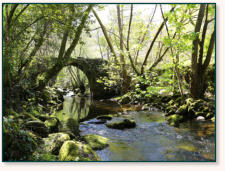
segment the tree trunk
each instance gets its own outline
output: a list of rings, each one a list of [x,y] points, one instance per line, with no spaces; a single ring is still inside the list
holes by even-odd
[[[200,64],[199,66],[197,62],[198,60],[198,53],[199,45],[200,39],[199,41],[199,36],[196,36],[195,40],[193,41],[192,54],[192,58],[191,63],[192,61],[191,67],[192,71],[191,88],[191,93],[192,97],[196,99],[201,98],[203,98],[203,74],[201,70]],[[200,32],[203,19],[204,18],[205,4],[201,4],[200,7],[199,11],[198,16],[195,27],[195,33],[199,33]]]
[[[62,68],[66,65],[70,57],[72,52],[75,48],[79,40],[86,21],[93,6],[94,5],[90,4],[84,13],[84,15],[82,16],[80,25],[77,27],[75,35],[73,40],[71,44],[67,50],[64,54],[63,58],[62,59],[59,55],[60,60],[58,59],[56,64],[42,75],[44,77],[41,81],[40,79],[37,87],[35,88],[39,90],[40,90],[44,89],[50,79],[58,74]],[[63,39],[62,42],[61,47],[64,46],[65,49],[65,47],[63,42],[65,42]],[[60,49],[60,50],[61,51],[63,49]]]
[[[192,66],[191,64],[192,73],[191,88],[190,93],[191,91],[191,96],[196,99],[203,98],[206,90],[207,86],[206,78],[205,77],[207,68],[211,60],[212,53],[214,48],[215,40],[215,26],[213,31],[214,32],[212,32],[206,57],[204,62],[202,64],[204,49],[204,44],[205,38],[208,22],[207,18],[208,14],[208,7],[207,5],[206,13],[205,22],[202,33],[202,39],[200,42],[199,38],[199,34],[193,42],[192,55]],[[202,22],[204,17],[205,9],[206,4],[201,4],[196,23],[195,28],[195,33],[199,33],[201,29]],[[198,55],[198,51],[200,45],[200,52]]]
[[[117,56],[114,49],[112,42],[109,36],[108,35],[104,25],[103,24],[101,20],[98,15],[94,9],[92,9],[92,11],[96,18],[98,22],[101,27],[103,33],[109,47],[111,52],[113,55],[115,59],[116,64],[118,64],[117,57]]]
[[[124,93],[128,90],[129,86],[129,79],[127,77],[127,71],[125,65],[126,65],[124,56],[123,35],[123,10],[120,9],[120,5],[118,3],[117,7],[117,11],[118,23],[119,32],[120,42],[119,48],[120,46],[120,61],[122,69],[122,73],[121,74],[123,79],[122,81],[122,85],[123,93]]]

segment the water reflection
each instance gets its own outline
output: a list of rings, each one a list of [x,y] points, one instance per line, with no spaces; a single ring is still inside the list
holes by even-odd
[[[135,120],[137,124],[136,128],[133,129],[121,130],[110,129],[103,124],[96,124],[97,120],[95,117],[99,115],[122,111],[132,108],[131,106],[121,106],[115,103],[108,101],[92,101],[88,98],[74,97],[66,97],[63,106],[63,110],[55,114],[57,115],[61,123],[60,131],[69,132],[75,135],[79,132],[79,128],[82,135],[89,134],[97,134],[110,138],[109,147],[106,148],[97,152],[103,161],[210,161],[215,159],[215,124],[211,122],[196,122],[194,121],[181,124],[179,128],[171,127],[166,122],[163,113],[159,112],[139,111],[129,111],[124,115],[120,117],[113,117],[112,122],[122,119],[121,117],[131,118]]]
[[[69,132],[75,134],[73,135],[78,135],[79,131],[79,120],[82,119],[86,118],[88,115],[91,104],[91,99],[87,98],[75,97],[77,98],[65,96],[67,97],[64,97],[63,110],[60,111],[56,113],[56,117],[59,119],[61,124],[60,131]]]

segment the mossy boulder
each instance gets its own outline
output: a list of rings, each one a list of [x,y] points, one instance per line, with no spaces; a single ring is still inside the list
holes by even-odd
[[[57,118],[52,117],[52,118],[47,119],[44,123],[46,127],[49,127],[51,133],[52,132],[57,132],[58,131],[59,121]]]
[[[30,130],[35,133],[41,136],[42,137],[47,137],[49,133],[49,128],[45,126],[45,124],[43,122],[39,121],[29,121],[25,123],[24,126],[26,129]]]
[[[83,144],[81,142],[69,140],[70,141],[65,141],[62,146],[59,152],[59,160],[62,161],[100,161],[100,157],[95,153],[89,145]]]
[[[168,123],[172,126],[176,126],[175,127],[179,126],[179,123],[183,121],[183,116],[178,114],[174,114],[172,115],[171,115],[168,117],[167,118]]]
[[[117,122],[113,122],[106,124],[107,127],[117,129],[121,129],[122,130],[128,128],[133,128],[137,125],[136,124],[134,120],[127,119],[123,119],[123,120]]]
[[[55,155],[58,155],[59,153],[59,151],[62,145],[65,141],[70,140],[70,138],[69,134],[63,133],[52,133],[54,134],[49,134],[47,138],[43,138],[45,151],[51,153]]]
[[[95,150],[99,150],[103,149],[108,146],[108,139],[104,137],[97,135],[85,135],[84,138],[85,140],[91,148]]]

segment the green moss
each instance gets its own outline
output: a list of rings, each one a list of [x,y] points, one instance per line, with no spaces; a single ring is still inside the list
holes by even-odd
[[[36,121],[40,121],[40,119],[39,119],[33,115],[25,111],[24,110],[23,114],[27,119],[31,119]]]
[[[70,136],[68,134],[64,133],[52,133],[54,134],[49,134],[47,138],[43,138],[44,143],[44,147],[43,147],[45,150],[46,151],[56,155],[58,155],[60,148],[65,141],[70,140]]]
[[[86,135],[84,138],[85,140],[92,149],[96,150],[100,150],[108,146],[108,139],[104,137],[97,135]]]
[[[60,161],[99,161],[100,159],[98,155],[92,150],[90,146],[80,143],[82,142],[73,141],[69,140],[71,141],[65,141],[61,148],[59,153],[59,157]]]
[[[169,116],[168,115],[167,120],[171,126],[179,126],[179,123],[183,120],[183,116],[182,115],[174,114]]]
[[[185,104],[181,106],[180,106],[178,110],[177,109],[176,113],[179,114],[183,115],[188,112],[188,106],[189,105]]]
[[[206,114],[206,118],[209,119],[214,117],[214,113],[209,112],[209,113]]]
[[[20,115],[12,109],[10,107],[9,109],[5,109],[4,111],[4,115],[13,115],[11,116],[17,117]]]
[[[136,124],[134,120],[126,119],[116,122],[113,122],[106,124],[107,127],[116,129],[120,129],[133,128],[137,125]]]
[[[40,121],[29,121],[25,123],[24,126],[26,129],[30,130],[36,134],[37,134],[42,137],[47,137],[49,132],[48,126],[47,128],[44,123]]]
[[[45,126],[49,127],[51,132],[59,131],[58,130],[58,126],[59,120],[58,122],[57,118],[50,118],[48,119],[44,122]]]
[[[186,99],[186,104],[190,105],[190,104],[194,102],[194,99],[193,98],[190,98]]]
[[[195,115],[198,116],[205,116],[205,113],[203,112],[196,112]]]
[[[184,145],[180,145],[176,147],[180,150],[190,151],[193,152],[197,150],[196,147],[192,146],[194,145],[189,145],[185,144]]]
[[[168,103],[168,105],[173,105],[175,103],[174,100],[170,100]]]
[[[36,136],[30,132],[22,129],[14,120],[4,118],[3,121],[3,160],[6,161],[11,161],[18,160],[22,161],[23,160],[27,160],[32,154],[32,153],[36,148],[38,144],[39,137]]]
[[[209,112],[209,108],[208,107],[204,107],[202,111],[205,113]]]

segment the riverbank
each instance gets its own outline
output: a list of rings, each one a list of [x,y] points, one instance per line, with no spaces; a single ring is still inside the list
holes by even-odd
[[[199,116],[204,117],[203,127],[208,129],[208,121],[213,120],[213,105],[211,101],[195,100],[189,98],[183,99],[178,96],[155,96],[145,99],[136,99],[132,101],[124,100],[127,95],[108,100],[92,101],[76,97],[65,97],[66,92],[51,88],[47,88],[44,93],[31,98],[26,102],[21,102],[24,106],[16,108],[5,109],[3,117],[3,140],[4,160],[7,161],[99,161],[102,153],[97,152],[100,149],[110,149],[112,140],[108,134],[102,134],[98,132],[89,132],[84,133],[83,126],[85,123],[94,129],[104,128],[103,130],[116,132],[120,130],[118,134],[128,133],[140,128],[140,122],[138,118],[144,116],[152,118],[146,124],[154,124],[158,130],[158,124],[163,123],[164,127],[167,123],[172,126],[177,127],[182,127],[183,123],[187,123],[187,121],[193,121],[198,120]],[[209,127],[210,131],[209,135],[213,134],[213,130]],[[170,158],[167,160],[179,160],[176,158]],[[152,115],[158,110],[159,115]],[[147,127],[145,131],[149,131],[150,127]],[[79,151],[75,150],[80,148],[84,150]],[[201,160],[210,160],[203,157]],[[151,158],[145,158],[145,160],[151,160]],[[70,157],[70,153],[75,154]],[[168,127],[166,125],[164,132]],[[213,158],[211,153],[209,157]],[[201,125],[199,127],[201,132]],[[154,120],[156,118],[162,118]]]
[[[198,99],[196,100],[192,98],[187,95],[182,96],[180,95],[152,95],[151,97],[147,97],[147,98],[143,96],[131,95],[131,93],[129,93],[125,94],[125,95],[111,99],[114,101],[116,101],[121,104],[142,105],[141,110],[149,110],[149,111],[158,109],[163,111],[164,112],[165,112],[166,119],[170,125],[177,127],[178,127],[180,123],[192,120],[199,120],[203,121],[208,120],[215,122],[215,101],[211,99]]]

